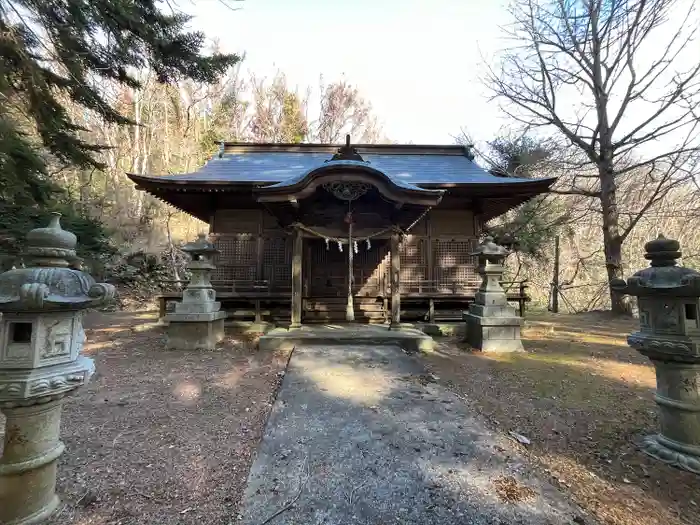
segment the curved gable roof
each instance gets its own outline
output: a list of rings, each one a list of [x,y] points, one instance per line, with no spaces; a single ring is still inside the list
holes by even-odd
[[[329,180],[340,180],[366,182],[372,184],[386,197],[392,200],[419,203],[425,205],[437,205],[442,197],[444,190],[436,189],[425,189],[415,185],[401,181],[397,181],[383,171],[365,161],[351,160],[330,160],[305,172],[278,183],[261,187],[256,190],[260,201],[273,200],[290,196],[302,198],[309,195],[320,185]]]

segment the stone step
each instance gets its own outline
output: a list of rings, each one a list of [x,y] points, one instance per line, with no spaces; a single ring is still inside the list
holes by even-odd
[[[321,312],[307,311],[304,315],[304,321],[317,321],[321,322],[336,321],[345,321],[345,311]],[[359,321],[384,321],[384,315],[380,312],[361,312],[355,311],[355,319]]]
[[[326,304],[315,302],[317,303],[306,303],[306,311],[344,311],[346,310],[346,304]],[[383,309],[383,305],[379,304],[359,304],[355,303],[354,307],[355,311],[374,312],[381,312]]]

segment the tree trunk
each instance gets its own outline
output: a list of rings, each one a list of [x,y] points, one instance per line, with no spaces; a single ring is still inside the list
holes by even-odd
[[[623,271],[622,250],[623,239],[620,234],[619,221],[619,215],[617,206],[616,183],[611,160],[603,160],[599,166],[599,174],[601,185],[601,198],[603,239],[608,283],[613,279],[620,279],[624,277]],[[613,313],[620,315],[631,315],[630,303],[625,296],[610,289],[611,308]]]

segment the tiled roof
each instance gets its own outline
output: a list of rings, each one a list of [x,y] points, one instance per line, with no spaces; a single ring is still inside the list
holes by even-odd
[[[322,165],[331,158],[332,153],[316,151],[272,151],[260,150],[261,151],[226,152],[221,158],[215,157],[196,173],[156,176],[152,178],[161,182],[226,183],[279,183],[290,180],[297,180],[305,174]],[[526,182],[532,182],[532,179],[493,176],[466,156],[449,152],[423,153],[412,153],[408,150],[400,153],[384,153],[362,152],[362,156],[369,165],[385,173],[398,185],[406,187],[430,185],[473,184],[496,184]]]

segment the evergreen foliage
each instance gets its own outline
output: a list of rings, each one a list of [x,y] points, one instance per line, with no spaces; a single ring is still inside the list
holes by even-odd
[[[109,123],[125,125],[134,124],[116,101],[109,101],[105,82],[137,89],[141,86],[136,73],[145,68],[152,70],[162,84],[187,79],[207,83],[215,82],[232,65],[241,60],[236,55],[216,53],[206,56],[201,53],[205,40],[203,33],[186,30],[190,16],[172,10],[159,0],[0,0],[0,174],[0,217],[0,250],[6,254],[16,254],[28,229],[45,225],[49,211],[64,211],[64,226],[78,235],[82,250],[109,250],[105,233],[100,225],[76,212],[50,174],[68,168],[82,169],[105,168],[99,154],[106,147],[95,142],[86,129],[89,120],[96,118]],[[68,105],[83,108],[83,113],[77,117],[68,110]]]
[[[14,176],[40,197],[41,178],[46,176],[46,160],[42,158],[22,126],[35,133],[48,152],[61,164],[84,168],[105,166],[94,156],[104,147],[81,137],[82,126],[71,118],[63,103],[64,96],[110,123],[127,124],[132,122],[108,101],[99,81],[109,80],[134,88],[141,87],[134,71],[148,67],[154,71],[159,81],[165,83],[188,77],[199,82],[213,82],[238,60],[239,56],[216,53],[210,56],[201,55],[204,38],[203,33],[184,30],[190,16],[180,13],[166,13],[156,0],[0,0],[0,95],[0,133],[3,140],[1,167],[4,173],[14,168]]]
[[[109,235],[101,223],[83,215],[75,211],[70,202],[56,202],[46,207],[31,206],[0,200],[0,217],[2,217],[2,228],[0,228],[0,271],[4,271],[21,262],[21,254],[25,246],[26,233],[35,228],[48,226],[52,211],[62,212],[61,223],[63,228],[70,231],[76,235],[78,240],[78,256],[82,258],[91,271],[98,271],[107,258],[115,253],[116,249],[110,241]]]
[[[488,232],[498,240],[508,238],[515,240],[515,247],[518,251],[536,258],[543,258],[545,249],[556,235],[564,233],[569,219],[568,215],[560,202],[546,194],[535,197],[518,208],[502,217],[499,222],[488,227]],[[489,143],[490,150],[492,154],[491,159],[496,164],[492,170],[493,173],[505,176],[528,178],[540,177],[543,170],[552,159],[554,153],[547,143],[526,136],[517,138],[499,138]]]

